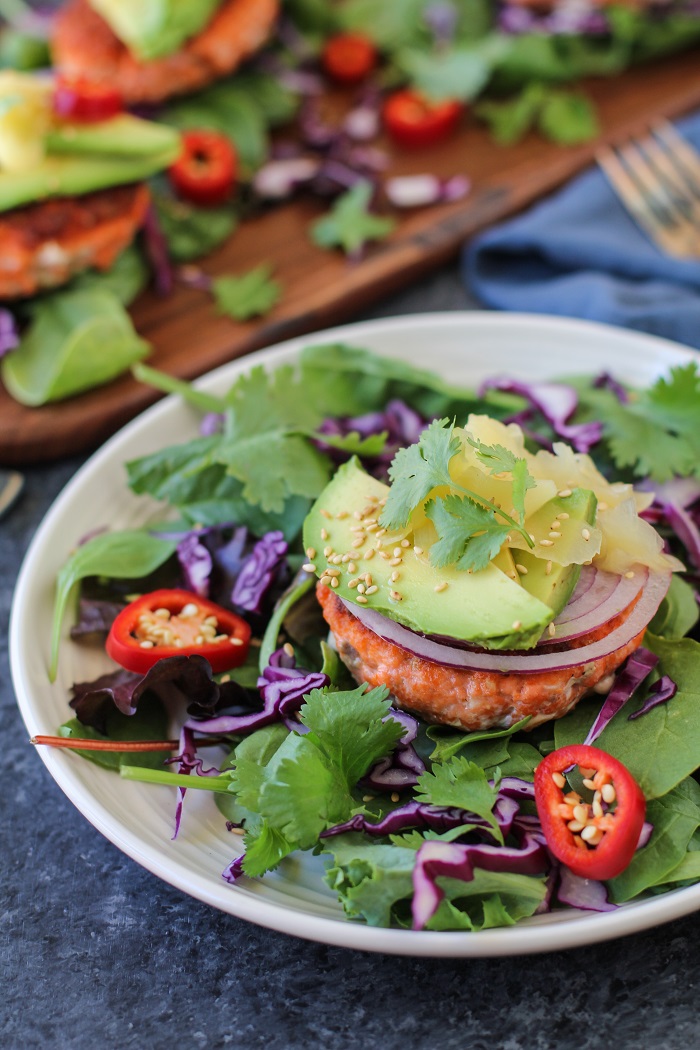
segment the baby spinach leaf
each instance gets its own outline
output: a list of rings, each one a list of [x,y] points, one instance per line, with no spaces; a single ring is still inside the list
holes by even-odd
[[[531,716],[527,716],[506,729],[484,730],[472,732],[464,732],[439,726],[430,726],[427,730],[427,736],[436,745],[430,757],[431,762],[446,762],[461,751],[465,747],[482,741],[486,742],[502,738],[507,738],[525,727],[531,720]],[[479,762],[482,766],[486,764]]]
[[[150,352],[150,346],[136,334],[129,316],[113,293],[103,289],[77,289],[53,294],[42,299],[32,311],[32,319],[17,348],[2,360],[2,378],[10,394],[21,403],[32,407],[63,399],[113,379]]]
[[[92,576],[104,576],[121,579],[137,578],[149,575],[167,560],[175,551],[178,542],[158,538],[143,530],[132,529],[98,534],[75,549],[58,573],[52,632],[49,677],[53,681],[56,675],[61,628],[70,596],[75,585],[82,579]]]
[[[693,587],[678,575],[673,575],[669,589],[657,612],[649,625],[649,630],[654,634],[659,635],[668,640],[676,640],[690,633],[700,617],[700,611]]]

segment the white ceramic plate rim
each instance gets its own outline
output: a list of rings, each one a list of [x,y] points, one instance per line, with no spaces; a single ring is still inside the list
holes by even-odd
[[[418,956],[480,957],[522,954],[581,946],[637,932],[683,916],[700,908],[700,885],[671,892],[603,914],[564,912],[559,921],[545,920],[474,933],[452,932],[433,933],[371,927],[344,919],[341,913],[331,918],[288,907],[223,883],[218,885],[184,865],[160,843],[149,841],[140,831],[137,819],[130,824],[118,819],[76,777],[76,757],[54,749],[40,747],[39,752],[52,777],[80,811],[114,845],[158,877],[195,898],[228,913],[268,928],[320,942],[357,949]],[[693,359],[691,352],[665,340],[589,322],[531,315],[472,312],[412,315],[344,326],[295,339],[222,366],[198,382],[202,389],[216,391],[256,364],[274,365],[297,354],[304,345],[338,340],[362,346],[364,341],[380,342],[420,330],[430,346],[440,345],[440,334],[455,326],[463,327],[466,344],[475,333],[538,334],[545,340],[558,339],[564,349],[570,341],[604,341],[609,350],[609,368],[614,369],[616,352],[634,353],[655,374]],[[28,669],[36,659],[37,640],[32,630],[35,580],[47,575],[47,553],[55,542],[56,525],[93,477],[104,471],[114,471],[123,462],[120,450],[130,435],[156,432],[161,421],[184,410],[179,398],[166,398],[126,426],[91,457],[56,499],[33,539],[20,572],[13,601],[10,635],[11,670],[20,710],[30,734],[53,732]],[[585,361],[572,370],[562,356],[562,371],[586,371]],[[96,776],[114,776],[94,767]]]

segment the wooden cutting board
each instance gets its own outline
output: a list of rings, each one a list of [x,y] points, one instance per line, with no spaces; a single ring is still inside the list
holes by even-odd
[[[216,314],[208,294],[183,287],[164,300],[149,292],[142,295],[132,310],[137,330],[154,345],[149,365],[190,380],[221,364],[269,344],[348,320],[374,302],[451,258],[472,234],[515,212],[568,179],[593,159],[598,142],[574,148],[555,147],[534,134],[515,147],[499,147],[490,141],[484,128],[469,120],[460,134],[448,143],[424,153],[391,151],[391,174],[431,171],[444,176],[465,172],[473,182],[472,193],[462,201],[403,213],[391,239],[373,247],[363,261],[350,265],[339,253],[323,251],[309,243],[308,224],[325,210],[323,202],[305,198],[273,208],[243,223],[228,243],[203,261],[203,269],[212,274],[243,272],[264,261],[272,262],[284,294],[275,309],[262,320],[242,324]],[[127,375],[110,384],[61,403],[31,410],[18,404],[0,388],[0,464],[15,465],[44,462],[93,448],[160,396]],[[641,131],[654,117],[679,115],[700,104],[700,51],[628,72],[617,79],[590,81],[585,87],[598,104],[602,128],[601,141],[617,142]]]

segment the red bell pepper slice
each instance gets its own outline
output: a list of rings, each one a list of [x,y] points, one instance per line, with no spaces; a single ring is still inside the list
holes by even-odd
[[[410,148],[418,148],[427,147],[438,143],[449,137],[457,127],[463,110],[462,104],[456,100],[449,100],[434,102],[413,89],[403,89],[389,96],[383,107],[383,118],[386,129],[391,138],[399,145]]]
[[[252,629],[241,617],[193,593],[179,589],[163,589],[146,594],[130,603],[115,617],[106,642],[107,654],[125,669],[144,674],[160,659],[180,655],[201,655],[209,662],[214,673],[220,673],[245,663]]]
[[[627,868],[637,848],[645,817],[646,803],[640,787],[625,766],[606,752],[588,745],[570,745],[550,753],[538,765],[534,778],[535,798],[539,817],[550,852],[576,875],[595,880],[613,879]],[[566,785],[565,771],[576,765],[584,772],[584,786],[595,793],[591,804],[574,791],[563,792]]]
[[[56,80],[53,93],[53,108],[58,117],[83,123],[101,122],[115,116],[123,110],[123,100],[119,91],[110,84],[97,82],[84,78],[59,75]]]
[[[237,175],[238,161],[234,146],[225,135],[209,130],[189,130],[182,135],[182,153],[168,171],[169,178],[173,187],[181,197],[193,203],[205,206],[211,206],[223,203],[231,197]]]

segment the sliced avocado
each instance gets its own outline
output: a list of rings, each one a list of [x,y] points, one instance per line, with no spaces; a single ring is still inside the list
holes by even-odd
[[[172,153],[174,160],[180,149],[180,136],[176,130],[166,125],[138,118],[129,114],[121,114],[108,120],[92,123],[65,123],[52,127],[44,140],[49,154],[72,154],[128,157]]]
[[[117,37],[141,60],[150,60],[177,51],[186,40],[200,32],[208,23],[222,0],[89,0],[90,4],[110,26]]]
[[[429,549],[414,548],[411,530],[382,531],[376,520],[381,512],[380,502],[387,496],[389,488],[366,473],[355,458],[342,466],[313,506],[304,524],[304,547],[319,576],[330,582],[327,567],[338,581],[334,592],[350,603],[359,604],[360,585],[365,589],[366,606],[416,631],[469,641],[489,649],[529,648],[534,645],[553,616],[552,609],[491,562],[485,569],[473,573],[454,568],[436,569],[429,560]],[[367,572],[371,575],[371,584],[361,578]]]
[[[142,181],[168,166],[174,158],[173,150],[161,153],[129,157],[46,156],[33,170],[18,172],[0,171],[0,212],[5,211],[50,197],[85,194],[113,186]]]
[[[518,572],[522,568],[528,570],[520,575],[520,581],[524,589],[551,608],[555,616],[559,614],[568,602],[579,578],[581,566],[575,563],[564,565],[555,561],[556,537],[553,546],[544,550],[552,552],[552,558],[538,557],[529,551],[519,550],[515,553],[515,561]],[[538,517],[551,525],[560,520],[559,514],[568,515],[561,522],[560,532],[564,527],[580,532],[583,526],[595,524],[597,501],[595,494],[589,490],[578,488],[571,491],[571,495],[564,498],[558,496],[546,502],[538,512]]]

